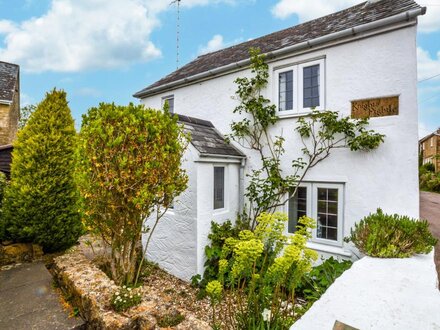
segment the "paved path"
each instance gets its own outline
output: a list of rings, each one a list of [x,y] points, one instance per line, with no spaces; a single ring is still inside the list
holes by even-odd
[[[438,238],[439,240],[435,248],[435,261],[438,275],[439,273],[439,280],[440,278],[440,194],[420,191],[420,218],[427,219],[430,225],[430,229],[434,236]]]
[[[28,330],[32,329],[39,330],[53,330],[81,329],[82,320],[77,318],[69,318],[66,312],[62,308],[60,304],[58,295],[52,290],[52,277],[42,262],[37,262],[22,265],[8,270],[0,271],[0,329],[5,330]]]

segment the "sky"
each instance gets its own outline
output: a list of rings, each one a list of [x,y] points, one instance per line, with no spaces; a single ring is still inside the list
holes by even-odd
[[[69,103],[78,128],[82,116],[91,107],[96,106],[101,102],[114,102],[118,104],[138,103],[133,94],[176,69],[176,28],[177,6],[170,0],[0,0],[0,60],[19,64],[21,69],[21,105],[36,104],[42,100],[46,92],[54,88],[63,89],[67,92]],[[179,66],[184,65],[201,54],[219,49],[295,25],[302,22],[328,14],[362,2],[358,0],[180,0],[180,35]],[[427,14],[419,19],[417,47],[418,66],[419,136],[425,136],[440,126],[440,0],[419,0],[419,4],[427,7]]]

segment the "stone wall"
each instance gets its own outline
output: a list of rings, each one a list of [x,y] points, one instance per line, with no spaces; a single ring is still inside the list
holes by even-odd
[[[212,328],[207,324],[195,318],[191,313],[181,310],[170,310],[165,307],[159,298],[148,292],[143,289],[142,294],[143,298],[141,304],[131,308],[123,313],[117,313],[111,309],[111,299],[113,294],[118,290],[118,286],[103,272],[95,265],[90,262],[80,250],[73,250],[64,255],[56,258],[52,270],[54,276],[64,293],[69,297],[72,304],[80,310],[80,314],[87,323],[87,329],[113,330],[114,329],[137,329],[148,330],[159,329],[157,324],[159,319],[165,315],[169,315],[177,312],[185,317],[184,321],[178,325],[168,329],[185,330],[207,330]]]
[[[29,262],[40,259],[43,255],[42,249],[39,245],[28,243],[22,243],[2,242],[0,245],[0,266],[22,262]]]
[[[17,133],[18,129],[19,111],[20,111],[19,106],[19,99],[18,93],[15,93],[14,100],[12,105],[0,104],[0,146],[10,144],[15,140]]]

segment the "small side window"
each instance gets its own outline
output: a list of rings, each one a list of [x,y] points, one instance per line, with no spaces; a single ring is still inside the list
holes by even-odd
[[[162,108],[165,104],[165,102],[168,102],[169,107],[169,111],[170,113],[174,113],[174,95],[170,95],[162,98]]]
[[[213,201],[214,209],[221,209],[225,207],[225,168],[223,167],[214,167],[214,188]]]

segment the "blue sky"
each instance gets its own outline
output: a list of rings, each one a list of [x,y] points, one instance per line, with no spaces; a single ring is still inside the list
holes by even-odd
[[[136,102],[132,94],[174,70],[176,66],[176,6],[166,0],[0,0],[0,60],[16,63],[21,66],[21,81],[22,105],[41,101],[47,91],[55,87],[66,90],[74,118],[79,126],[82,114],[90,107],[104,101],[125,104],[131,101]],[[362,1],[350,0],[181,0],[180,39],[180,65],[185,64],[204,52],[213,51],[242,41],[261,36],[356,4]],[[420,19],[418,39],[420,135],[425,135],[440,126],[440,0],[422,0],[418,3],[428,8],[427,14]]]

